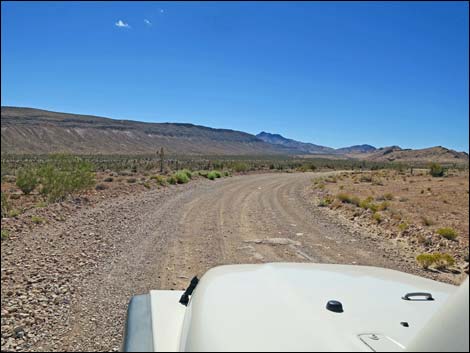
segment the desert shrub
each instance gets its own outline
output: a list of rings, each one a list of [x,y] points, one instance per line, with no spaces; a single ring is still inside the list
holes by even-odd
[[[217,178],[220,178],[222,176],[220,172],[218,171],[212,171],[208,173],[207,176],[208,179],[213,180]]]
[[[424,253],[417,256],[416,259],[419,265],[423,267],[424,269],[428,269],[434,262],[434,258],[433,254]]]
[[[440,177],[444,176],[445,171],[443,167],[440,164],[436,163],[432,163],[429,168],[430,168],[429,172],[432,177]]]
[[[381,202],[378,206],[378,210],[381,211],[386,210],[390,207],[390,203],[386,201]]]
[[[383,195],[384,199],[390,201],[394,199],[394,198],[393,194],[389,193],[385,193],[387,194]]]
[[[44,219],[38,216],[34,215],[31,218],[31,220],[32,222],[37,224],[44,223],[45,221]]]
[[[446,253],[435,253],[431,254],[425,253],[417,256],[416,261],[425,269],[433,266],[438,269],[445,269],[455,264],[455,259],[450,255]]]
[[[231,176],[231,173],[230,172],[226,170],[226,171],[223,172],[223,174],[226,178],[227,177]]]
[[[421,218],[423,225],[428,226],[434,225],[434,221],[431,220],[426,217],[422,216]]]
[[[104,180],[104,182],[113,182],[114,180],[114,178],[112,177],[106,177]]]
[[[371,197],[369,197],[365,199],[361,201],[360,200],[359,207],[360,207],[364,209],[368,209],[375,213],[376,212],[379,210],[379,206],[373,202],[373,198]]]
[[[373,179],[371,175],[362,175],[360,178],[360,182],[372,182]]]
[[[149,189],[151,188],[151,186],[149,182],[145,182],[144,184],[143,182],[143,186],[146,188]]]
[[[408,223],[404,222],[403,222],[399,224],[398,227],[402,232],[408,229],[409,227]]]
[[[383,186],[384,185],[382,180],[380,179],[375,179],[372,181],[372,185],[381,186]]]
[[[177,172],[173,175],[176,180],[177,183],[179,184],[183,184],[189,182],[189,178],[187,174],[185,172],[181,171]]]
[[[199,175],[203,177],[207,178],[209,172],[204,170],[202,170],[198,172]]]
[[[95,188],[95,190],[100,191],[104,190],[108,188],[106,185],[102,184],[97,184]]]
[[[298,171],[305,172],[312,171],[316,170],[316,166],[312,164],[304,164],[297,168]]]
[[[365,199],[361,201],[359,206],[362,208],[367,209],[369,204],[373,201],[373,197],[370,196]]]
[[[17,209],[10,209],[8,212],[8,217],[13,218],[19,216],[21,214],[21,210]]]
[[[166,178],[160,175],[154,175],[149,178],[156,181],[158,185],[164,186],[167,185],[167,181]]]
[[[128,178],[127,181],[127,183],[136,183],[137,179],[136,181],[136,178]]]
[[[343,193],[340,193],[335,197],[343,203],[346,203],[358,205],[360,204],[360,201],[358,197],[349,195],[350,194]]]
[[[34,206],[36,208],[43,208],[47,206],[47,203],[45,201],[41,200],[37,202]]]
[[[326,207],[330,205],[334,200],[333,199],[329,197],[324,197],[326,198],[322,198],[319,202],[318,206],[321,207]]]
[[[191,171],[187,170],[189,169],[185,169],[181,171],[182,173],[186,174],[187,178],[190,179],[192,178],[192,174]]]
[[[449,254],[445,253],[443,254],[438,254],[441,255],[437,257],[435,261],[435,265],[437,269],[445,269],[455,264],[455,259]]]
[[[238,172],[244,172],[248,171],[249,168],[247,164],[242,162],[236,162],[238,163],[234,163],[232,167],[233,171]]]
[[[80,158],[66,155],[54,155],[38,169],[38,177],[42,186],[41,193],[47,196],[48,200],[52,202],[63,200],[67,196],[73,193],[93,186],[95,182],[93,168],[91,163]]]
[[[167,178],[167,182],[172,185],[173,185],[177,184],[177,180],[175,176],[173,175]]]
[[[381,214],[377,212],[376,211],[373,215],[373,218],[377,223],[381,223],[383,219]]]
[[[5,240],[8,239],[9,235],[9,231],[7,230],[3,230],[2,228],[1,233],[1,240]]]
[[[29,194],[35,189],[39,182],[37,175],[37,171],[35,169],[28,167],[30,168],[22,168],[18,170],[16,177],[16,185],[23,193],[27,195]]]
[[[437,233],[441,236],[449,240],[454,240],[456,239],[458,235],[456,231],[452,228],[448,227],[444,227],[437,230]]]
[[[1,218],[3,218],[9,214],[7,213],[11,210],[10,205],[8,199],[5,193],[1,192]]]

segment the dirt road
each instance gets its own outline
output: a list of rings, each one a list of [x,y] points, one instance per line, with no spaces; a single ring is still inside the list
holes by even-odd
[[[106,200],[93,207],[85,207],[62,223],[45,225],[33,234],[25,233],[2,246],[2,349],[90,351],[116,350],[120,347],[127,303],[131,295],[145,293],[152,289],[184,289],[193,275],[201,275],[211,267],[223,264],[272,262],[281,261],[359,264],[397,268],[406,267],[406,263],[396,263],[393,247],[381,240],[362,234],[352,233],[330,219],[326,219],[306,195],[314,173],[242,175],[213,181],[205,180],[184,185]],[[19,325],[24,329],[25,335],[20,342],[3,334]],[[51,302],[52,310],[44,309],[42,296],[47,304]],[[17,308],[9,313],[11,307]]]

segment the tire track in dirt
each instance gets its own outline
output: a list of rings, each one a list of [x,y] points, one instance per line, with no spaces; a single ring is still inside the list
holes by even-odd
[[[303,192],[311,183],[312,178],[320,173],[275,173],[232,177],[212,181],[206,180],[160,190],[153,190],[137,195],[131,195],[115,200],[105,200],[91,210],[80,212],[62,227],[73,227],[73,232],[98,232],[106,242],[107,256],[100,257],[93,269],[84,275],[77,270],[76,277],[80,279],[67,320],[49,331],[45,339],[32,346],[30,350],[103,351],[119,350],[121,342],[128,300],[133,295],[145,293],[152,289],[184,289],[193,275],[201,275],[214,266],[225,264],[273,262],[295,262],[358,263],[395,268],[394,264],[386,263],[379,250],[369,244],[366,238],[346,232],[344,228],[318,217],[314,207],[305,198]],[[84,250],[77,245],[71,245],[74,251],[101,251],[90,247]],[[89,225],[83,226],[83,217],[96,219]],[[64,230],[50,229],[51,238]]]

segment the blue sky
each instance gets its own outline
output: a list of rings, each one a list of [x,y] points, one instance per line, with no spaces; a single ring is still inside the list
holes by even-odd
[[[378,2],[374,3],[270,2],[249,3],[233,2],[71,2],[1,2],[1,104],[34,107],[52,110],[154,122],[186,122],[213,127],[234,129],[254,133],[264,130],[300,140],[335,147],[366,143],[378,146],[398,145],[412,149],[438,145],[469,151],[469,73],[468,2]]]

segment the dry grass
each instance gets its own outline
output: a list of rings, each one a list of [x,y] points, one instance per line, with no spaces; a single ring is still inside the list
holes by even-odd
[[[339,176],[336,183],[322,183],[323,189],[318,188],[319,182],[313,190],[318,195],[321,206],[330,208],[354,217],[362,214],[367,226],[377,225],[388,232],[394,237],[404,236],[406,241],[411,240],[415,247],[422,250],[437,249],[448,250],[461,264],[468,250],[469,238],[469,195],[468,191],[469,179],[468,171],[451,171],[444,177],[430,177],[427,171],[415,169],[412,174],[408,171],[381,170],[370,172],[362,172],[344,173]],[[330,203],[325,200],[335,200]]]

